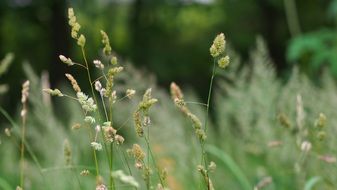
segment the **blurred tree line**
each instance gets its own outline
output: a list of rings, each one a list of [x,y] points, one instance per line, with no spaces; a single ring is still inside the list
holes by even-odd
[[[67,21],[67,7],[73,7],[87,39],[88,57],[92,60],[97,58],[98,50],[101,46],[99,30],[104,29],[109,35],[113,49],[121,60],[131,62],[139,68],[145,68],[156,75],[159,83],[166,86],[172,80],[191,85],[201,94],[205,94],[208,84],[209,70],[211,66],[211,59],[209,55],[209,47],[215,35],[220,32],[224,32],[231,47],[238,52],[244,59],[248,57],[249,50],[253,47],[257,35],[262,35],[266,40],[276,66],[281,76],[288,73],[289,66],[286,61],[299,63],[307,68],[312,68],[308,62],[315,54],[324,52],[332,46],[337,48],[335,35],[330,34],[335,31],[337,6],[336,0],[307,0],[303,1],[283,0],[250,0],[244,1],[232,0],[83,0],[0,0],[0,58],[8,52],[13,52],[15,56],[15,62],[0,83],[8,83],[13,87],[7,96],[2,97],[2,103],[7,107],[15,107],[20,93],[18,88],[25,77],[22,72],[22,63],[28,61],[38,73],[44,70],[51,72],[52,85],[56,85],[63,77],[65,67],[58,59],[58,54],[63,54],[81,61],[78,49],[70,37],[70,33]],[[323,39],[315,43],[307,44],[306,34],[323,30],[330,31],[328,39],[319,35]],[[288,25],[293,18],[298,20],[301,33],[297,36],[291,36]],[[295,3],[296,14],[290,14],[287,19],[287,6],[288,2]],[[330,54],[317,61],[322,65],[331,60],[334,55]],[[289,46],[294,49],[292,54],[286,51]],[[324,48],[314,48],[318,44]]]

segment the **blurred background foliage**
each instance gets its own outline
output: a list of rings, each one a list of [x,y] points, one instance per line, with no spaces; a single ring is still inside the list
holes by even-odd
[[[76,58],[80,58],[78,50],[71,41],[69,28],[67,24],[66,11],[70,6],[75,8],[78,18],[87,37],[87,46],[92,48],[88,52],[90,59],[94,59],[100,44],[99,29],[105,29],[109,35],[113,49],[118,54],[120,59],[131,62],[138,68],[143,68],[156,74],[159,84],[167,86],[172,79],[192,86],[200,95],[205,95],[209,80],[203,80],[209,73],[211,59],[207,52],[212,40],[217,33],[224,32],[231,47],[238,51],[245,61],[248,56],[248,52],[252,48],[257,35],[261,35],[266,41],[278,72],[279,76],[286,77],[290,74],[291,63],[299,64],[304,71],[313,76],[317,74],[323,66],[330,66],[337,77],[336,54],[336,26],[337,0],[320,1],[316,0],[299,1],[285,0],[268,0],[248,1],[226,0],[80,0],[2,0],[0,3],[0,57],[4,57],[7,52],[13,52],[16,56],[15,62],[9,71],[1,80],[14,86],[18,86],[23,80],[22,63],[29,60],[37,73],[47,70],[53,73],[51,80],[53,85],[58,84],[63,77],[65,66],[59,64],[58,55],[62,54]],[[2,97],[5,107],[11,108],[15,107],[19,89],[11,89],[8,97]],[[289,23],[294,20],[298,20],[299,35],[291,35]]]

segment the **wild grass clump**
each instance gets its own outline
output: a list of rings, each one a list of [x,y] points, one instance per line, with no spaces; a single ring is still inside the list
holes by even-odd
[[[159,88],[148,74],[137,71],[130,65],[120,62],[112,50],[108,35],[101,29],[102,47],[100,56],[93,58],[86,57],[86,51],[94,51],[86,46],[86,38],[72,8],[68,10],[68,15],[71,34],[82,54],[82,59],[70,58],[65,55],[59,55],[60,61],[67,66],[77,68],[65,74],[68,84],[51,88],[46,73],[40,79],[29,65],[23,65],[28,79],[23,85],[20,112],[16,117],[10,117],[4,109],[0,110],[9,123],[1,137],[0,152],[7,152],[0,159],[0,189],[94,189],[98,190],[113,189],[155,189],[159,190],[202,189],[306,189],[335,189],[337,185],[334,179],[336,159],[336,140],[332,137],[336,132],[335,110],[337,89],[334,80],[324,73],[319,86],[313,84],[295,68],[288,81],[281,82],[276,76],[264,42],[258,38],[256,49],[252,52],[249,66],[240,67],[240,61],[234,52],[227,51],[225,38],[222,33],[216,36],[209,50],[213,60],[207,102],[202,102],[186,87],[182,88],[172,81],[170,88],[170,96],[165,89]],[[87,84],[76,80],[80,74],[86,75]],[[52,104],[49,96],[53,96],[56,104]]]
[[[144,188],[149,189],[168,189],[167,172],[165,168],[160,168],[157,163],[155,155],[152,150],[150,131],[152,123],[150,115],[150,108],[154,106],[159,100],[152,97],[152,89],[148,87],[133,113],[133,117],[136,135],[144,141],[140,144],[134,143],[131,149],[127,149],[121,145],[129,139],[122,137],[122,126],[117,126],[113,120],[114,114],[117,114],[118,107],[115,107],[117,103],[132,98],[137,92],[132,89],[127,89],[122,92],[115,90],[115,84],[116,80],[124,68],[118,64],[117,56],[113,55],[108,36],[105,32],[101,30],[103,49],[103,55],[102,59],[94,59],[90,66],[86,53],[86,40],[85,35],[80,32],[81,25],[77,21],[74,11],[71,7],[68,11],[69,24],[71,28],[71,37],[76,40],[82,53],[83,59],[83,63],[75,62],[70,58],[63,55],[59,56],[61,62],[69,66],[78,67],[85,70],[86,72],[90,93],[85,92],[72,74],[66,73],[65,76],[70,81],[74,95],[67,93],[56,88],[46,88],[42,90],[49,95],[68,99],[76,102],[81,106],[82,119],[76,122],[71,129],[78,130],[82,128],[88,132],[87,148],[92,148],[94,168],[86,168],[78,173],[76,165],[72,157],[72,143],[64,138],[63,148],[65,168],[68,168],[75,177],[79,188],[83,187],[78,175],[85,176],[91,175],[95,176],[96,184],[96,189],[119,189],[123,184],[129,187],[138,188],[142,186],[136,179],[134,172],[131,169],[130,159],[126,153],[133,157],[135,169],[139,171],[144,181]],[[204,181],[204,187],[207,189],[214,189],[213,185],[208,172],[216,167],[213,161],[208,163],[206,156],[205,146],[207,123],[213,81],[216,69],[216,62],[222,69],[228,64],[229,60],[228,56],[224,57],[225,44],[224,35],[220,34],[216,38],[210,50],[214,60],[213,69],[206,111],[205,123],[203,127],[197,116],[189,111],[185,113],[191,119],[200,143],[201,151],[201,157],[200,164],[196,168],[200,173]],[[29,142],[25,139],[26,133],[26,126],[27,120],[29,81],[23,84],[22,97],[23,108],[21,112],[22,122],[21,128],[20,181],[19,189],[26,189],[25,178],[26,171],[25,156],[25,148]],[[43,172],[50,169],[42,169],[35,153],[31,152],[30,153],[44,178]],[[102,74],[97,76],[92,70],[93,65],[98,72]],[[181,101],[185,103],[183,99],[175,99],[174,102]],[[100,159],[103,154],[105,158],[105,162]],[[117,162],[121,163],[125,167],[119,168],[115,168],[122,166]],[[108,165],[108,171],[104,166]],[[106,59],[110,62],[104,63]]]

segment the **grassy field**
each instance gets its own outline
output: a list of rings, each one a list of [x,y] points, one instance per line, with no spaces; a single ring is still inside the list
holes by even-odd
[[[246,190],[273,189],[336,189],[336,138],[337,122],[335,109],[337,105],[337,90],[334,79],[324,71],[319,81],[315,85],[295,68],[287,81],[281,81],[276,75],[264,40],[257,38],[256,47],[251,53],[249,64],[242,66],[239,56],[225,46],[224,34],[218,34],[210,48],[210,64],[209,78],[203,79],[210,82],[208,96],[200,100],[188,87],[173,83],[166,88],[157,87],[154,75],[136,70],[129,64],[118,61],[110,46],[108,35],[104,31],[100,31],[102,38],[102,51],[98,56],[99,60],[86,57],[86,51],[95,51],[86,46],[86,36],[81,33],[80,26],[72,9],[68,9],[69,22],[71,34],[82,53],[83,58],[69,58],[65,55],[60,55],[60,64],[68,64],[70,73],[66,74],[67,83],[56,87],[50,87],[47,75],[38,76],[31,65],[27,64],[23,66],[27,79],[22,88],[22,100],[18,100],[19,108],[18,114],[11,116],[1,107],[0,111],[7,124],[0,136],[0,189],[95,189],[155,189],[159,190],[170,189],[174,190],[187,189],[241,189]],[[88,80],[87,84],[77,84],[76,77],[85,75]]]

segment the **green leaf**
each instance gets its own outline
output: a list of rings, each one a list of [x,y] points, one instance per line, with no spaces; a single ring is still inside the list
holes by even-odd
[[[305,190],[311,190],[316,184],[322,180],[323,179],[319,176],[315,176],[311,178],[306,182],[304,189]]]
[[[7,181],[1,178],[0,179],[0,189],[5,190],[12,190],[15,188],[11,187],[11,186]]]
[[[243,172],[234,160],[226,153],[220,149],[216,147],[211,145],[207,145],[206,148],[207,152],[216,157],[225,165],[227,166],[230,171],[240,184],[244,190],[251,190],[252,188],[252,186],[247,178]]]

